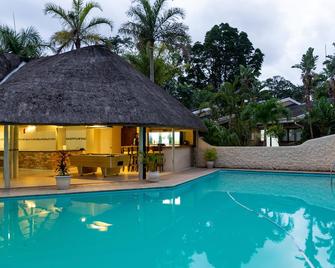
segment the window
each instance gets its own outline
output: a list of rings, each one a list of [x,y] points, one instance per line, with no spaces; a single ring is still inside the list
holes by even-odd
[[[150,145],[154,145],[163,144],[167,146],[171,146],[172,144],[172,132],[150,132],[149,135],[149,143]],[[180,132],[175,132],[175,145],[180,145]]]
[[[301,141],[302,137],[302,131],[301,129],[297,129],[293,128],[295,129],[285,129],[285,132],[283,137],[282,137],[281,141],[286,142],[297,142]]]
[[[288,133],[289,140],[290,142],[294,142],[295,140],[295,129],[289,129],[289,135]]]
[[[301,141],[302,137],[302,130],[300,129],[296,129],[296,141]]]
[[[285,128],[285,132],[282,138],[282,142],[283,141],[287,142],[288,140],[288,132]]]

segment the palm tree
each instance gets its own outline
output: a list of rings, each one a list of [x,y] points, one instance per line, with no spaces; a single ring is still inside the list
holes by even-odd
[[[151,81],[155,82],[154,67],[154,54],[155,42],[163,43],[168,46],[174,46],[189,40],[189,37],[187,33],[188,27],[179,21],[185,17],[184,11],[179,8],[173,8],[165,9],[165,6],[168,0],[156,0],[152,5],[149,0],[134,0],[134,5],[131,6],[127,13],[127,14],[132,20],[122,25],[120,32],[134,38],[137,44],[140,49],[146,49],[149,56],[150,76]]]
[[[21,60],[27,61],[31,59],[37,58],[42,55],[43,47],[43,43],[42,39],[37,30],[36,31],[33,27],[29,27],[25,29],[21,29],[18,33],[15,29],[13,29],[3,24],[0,28],[0,53],[11,53],[15,54],[21,58]]]
[[[314,55],[314,48],[309,47],[305,54],[303,54],[302,58],[300,63],[293,66],[291,67],[300,69],[302,73],[301,75],[304,87],[305,95],[305,100],[307,111],[310,112],[312,108],[311,98],[313,87],[313,85],[316,75],[315,71],[318,58],[319,57]],[[309,121],[310,135],[312,139],[314,137],[313,132],[312,124],[310,120]]]
[[[335,128],[335,113],[334,104],[325,97],[321,97],[320,99],[316,100],[310,113],[310,119],[315,126],[317,126],[319,130],[319,135],[321,136],[330,135]]]
[[[335,102],[335,55],[328,55],[327,58],[323,63],[325,65],[324,72],[328,80],[329,88],[329,94],[334,104]],[[333,45],[335,48],[335,43]]]
[[[217,119],[224,116],[228,116],[228,125],[230,129],[232,126],[232,121],[234,117],[236,118],[239,112],[241,99],[240,95],[236,93],[238,86],[239,81],[236,79],[233,83],[229,82],[225,82],[221,87],[221,88],[218,92],[214,94],[210,104],[212,112],[212,116]]]
[[[260,124],[263,126],[265,135],[274,136],[278,137],[282,128],[279,124],[279,120],[285,117],[289,117],[289,113],[287,109],[283,106],[275,99],[271,99],[264,102],[258,103],[252,103],[247,106],[243,112],[243,118],[249,118],[255,125]]]
[[[57,51],[58,53],[65,49],[69,48],[74,49],[74,48],[79,49],[83,44],[88,45],[98,43],[103,41],[103,37],[94,30],[100,25],[108,25],[112,30],[112,22],[105,18],[99,17],[95,17],[89,20],[88,21],[88,16],[90,12],[94,9],[98,9],[102,11],[101,7],[98,3],[90,1],[86,3],[82,0],[73,0],[72,5],[72,9],[67,11],[60,6],[58,6],[52,3],[47,3],[44,10],[45,14],[49,14],[56,18],[60,19],[64,28],[60,31],[56,32],[51,38],[51,44],[58,46]]]

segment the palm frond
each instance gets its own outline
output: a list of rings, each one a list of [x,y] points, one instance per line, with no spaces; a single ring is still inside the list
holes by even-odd
[[[187,33],[188,27],[182,23],[176,22],[172,22],[174,23],[165,23],[161,28],[161,29],[156,37],[158,41],[163,42],[169,45],[174,45],[178,43],[180,41],[186,41],[189,39],[189,35]]]
[[[153,5],[152,9],[154,14],[156,14],[157,18],[161,12],[161,10],[163,10],[167,1],[168,0],[156,0],[154,4]]]
[[[72,33],[65,31],[61,31],[54,33],[54,34],[51,38],[50,44],[50,48],[58,54],[64,50],[70,48],[73,43],[73,41],[72,37],[73,37]]]
[[[101,35],[97,34],[86,34],[88,35],[84,35],[82,38],[83,43],[87,45],[98,44],[103,44],[103,39],[104,39]]]
[[[44,12],[46,15],[48,14],[55,18],[56,18],[60,19],[63,26],[67,26],[74,27],[74,24],[69,15],[63,8],[52,3],[48,3],[45,5]]]
[[[102,9],[99,3],[95,2],[89,2],[87,3],[86,3],[85,7],[83,7],[80,13],[79,18],[79,23],[81,26],[84,22],[87,16],[90,12],[92,9],[96,8],[102,11]]]
[[[113,25],[112,21],[105,18],[99,17],[98,17],[91,19],[91,20],[83,29],[83,31],[87,31],[87,30],[95,27],[99,25],[104,24],[108,25],[111,29],[112,30]]]

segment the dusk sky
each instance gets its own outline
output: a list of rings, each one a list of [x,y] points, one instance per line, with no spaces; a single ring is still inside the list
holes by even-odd
[[[298,70],[291,69],[292,65],[299,62],[303,53],[311,46],[315,48],[316,52],[320,57],[319,62],[319,71],[322,67],[321,65],[325,56],[325,45],[329,54],[334,52],[332,45],[335,40],[334,14],[335,4],[334,0],[255,0],[172,0],[169,5],[181,7],[186,11],[186,18],[185,22],[189,27],[193,41],[203,41],[205,33],[214,25],[223,22],[227,22],[232,26],[247,32],[255,47],[260,48],[265,54],[265,61],[263,65],[262,74],[263,79],[276,75],[281,75],[294,82],[299,83],[300,75]],[[13,14],[15,14],[16,25],[17,29],[22,27],[33,26],[39,30],[44,39],[48,40],[52,33],[62,28],[58,20],[44,15],[42,10],[47,0],[2,0],[0,12],[0,24],[6,24],[13,25]],[[131,4],[131,0],[98,0],[104,10],[94,14],[110,18],[114,23],[113,35],[117,34],[120,25],[127,20],[125,12]],[[66,8],[70,7],[71,0],[54,1]],[[107,29],[101,28],[101,31],[107,33]]]

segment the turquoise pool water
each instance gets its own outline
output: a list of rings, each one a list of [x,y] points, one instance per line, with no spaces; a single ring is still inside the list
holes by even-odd
[[[175,188],[153,190],[90,194],[83,194],[26,198],[20,199],[0,199],[0,266],[6,268],[31,267],[35,268],[132,267],[250,267],[254,268],[271,267],[335,267],[335,198],[331,190],[329,176],[274,173],[221,171]]]

